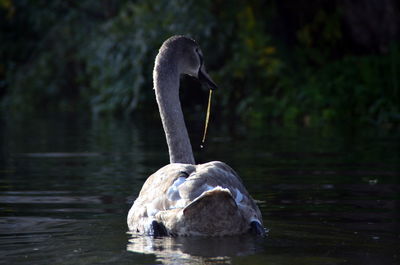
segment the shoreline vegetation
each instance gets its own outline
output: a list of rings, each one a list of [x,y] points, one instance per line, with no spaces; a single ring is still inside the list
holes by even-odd
[[[399,5],[395,0],[329,1],[314,1],[312,5],[307,0],[269,1],[199,1],[189,0],[166,1],[94,1],[24,1],[0,0],[1,41],[0,46],[0,105],[3,113],[60,112],[82,113],[82,115],[121,116],[154,111],[154,94],[151,83],[153,63],[158,48],[167,37],[177,34],[189,35],[198,41],[204,51],[209,72],[220,88],[215,95],[212,112],[230,119],[240,118],[251,126],[258,126],[272,121],[287,125],[316,126],[342,123],[386,128],[398,130],[400,125],[400,32]],[[192,89],[182,89],[182,101],[189,107],[204,109],[208,93],[190,78],[184,78],[181,85]]]

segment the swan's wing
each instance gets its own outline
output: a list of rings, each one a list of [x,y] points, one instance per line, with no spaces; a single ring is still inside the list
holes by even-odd
[[[190,172],[194,171],[194,165],[174,163],[163,167],[149,177],[144,184],[137,198],[129,211],[127,220],[130,231],[144,232],[149,225],[148,222],[152,221],[158,212],[177,208],[180,204],[184,203],[178,199],[179,192],[176,189],[179,183],[187,177]]]
[[[201,195],[201,193],[220,187],[227,189],[231,192],[232,196],[235,200],[238,203],[247,198],[251,198],[244,186],[240,178],[233,169],[224,163],[218,161],[214,161],[203,164],[197,165],[196,170],[191,173],[184,183],[179,186],[179,192],[180,196],[188,200],[193,201]]]
[[[213,161],[205,164],[197,165],[196,170],[192,172],[188,178],[178,187],[180,198],[186,202],[193,202],[201,198],[201,196],[210,191],[222,188],[228,190],[233,199],[236,203],[237,207],[242,211],[246,219],[252,220],[256,220],[262,224],[262,220],[261,213],[256,204],[244,186],[240,178],[233,169],[224,163],[217,161]]]

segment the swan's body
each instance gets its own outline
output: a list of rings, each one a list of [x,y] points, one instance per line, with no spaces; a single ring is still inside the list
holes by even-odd
[[[186,128],[179,99],[179,79],[181,74],[188,74],[194,76],[207,83],[211,89],[217,88],[206,72],[203,62],[202,54],[196,42],[184,36],[174,36],[164,42],[157,56],[153,73],[154,89],[168,145],[171,164],[165,166],[149,177],[144,184],[140,193],[130,210],[127,219],[129,230],[133,232],[154,235],[198,235],[215,236],[241,234],[249,231],[263,235],[262,217],[259,209],[243,185],[238,175],[228,166],[222,162],[211,162],[199,165],[195,165],[192,149]]]

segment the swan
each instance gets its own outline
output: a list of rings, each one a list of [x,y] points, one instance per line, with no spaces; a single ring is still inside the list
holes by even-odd
[[[179,96],[179,82],[181,74],[186,74],[197,78],[211,89],[216,89],[216,85],[207,73],[204,64],[203,55],[198,44],[191,38],[184,36],[173,36],[166,40],[162,45],[156,57],[153,73],[153,83],[157,102],[169,150],[170,163],[147,178],[139,194],[128,213],[127,222],[130,232],[135,233],[156,236],[215,236],[236,235],[250,232],[261,236],[265,235],[261,213],[258,207],[244,186],[240,178],[231,167],[222,162],[216,161],[196,165],[193,154],[181,107]]]

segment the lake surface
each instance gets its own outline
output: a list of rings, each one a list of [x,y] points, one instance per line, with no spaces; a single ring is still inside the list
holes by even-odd
[[[246,235],[235,237],[213,238],[157,238],[133,236],[127,233],[126,216],[146,177],[168,162],[167,151],[158,118],[123,120],[88,120],[71,117],[54,117],[45,119],[1,119],[0,125],[0,264],[309,264],[399,264],[400,246],[400,206],[399,202],[400,148],[399,137],[382,132],[346,131],[322,128],[316,129],[269,127],[254,129],[218,127],[224,121],[211,123],[207,146],[203,151],[197,147],[201,138],[201,124],[191,124],[192,141],[196,151],[197,161],[221,160],[232,166],[241,176],[248,190],[257,201],[263,214],[264,223],[269,231],[266,239]]]

